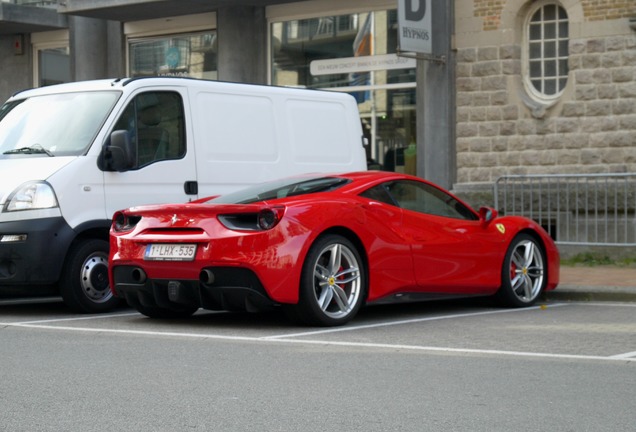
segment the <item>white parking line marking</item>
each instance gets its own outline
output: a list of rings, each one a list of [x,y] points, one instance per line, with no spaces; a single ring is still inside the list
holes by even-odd
[[[636,303],[624,303],[602,302],[598,302],[574,301],[572,302],[568,302],[568,304],[584,305],[593,306],[618,307],[636,308]]]
[[[627,353],[611,356],[611,358],[618,359],[636,360],[636,351],[628,353]]]
[[[396,321],[390,321],[365,325],[340,327],[297,333],[286,334],[264,337],[264,339],[269,339],[276,340],[280,338],[291,338],[311,335],[350,331],[360,330],[398,325],[409,324],[447,319],[470,317],[497,314],[519,312],[541,309],[547,308],[544,306],[536,306],[534,307],[515,309],[506,309],[486,311],[472,313],[445,315],[430,317]],[[548,306],[548,308],[567,306],[569,305],[565,303],[559,303]]]
[[[232,341],[257,342],[274,342],[330,346],[401,350],[408,350],[471,354],[480,354],[543,358],[568,359],[636,362],[636,352],[632,352],[609,356],[557,354],[551,353],[491,350],[396,344],[331,341],[308,339],[297,339],[306,336],[358,330],[439,320],[508,313],[573,305],[574,302],[537,306],[529,308],[495,310],[461,314],[442,315],[438,316],[385,322],[365,325],[341,327],[305,332],[256,337],[242,336],[228,336],[206,333],[162,332],[156,331],[79,327],[48,325],[57,322],[82,321],[140,315],[136,312],[85,316],[44,320],[7,323],[0,323],[0,328],[17,327],[50,330],[56,330],[95,333],[150,336],[191,338]],[[606,303],[583,303],[588,305],[601,306],[610,306]],[[612,306],[625,306],[623,303]]]
[[[93,315],[77,317],[67,318],[62,318],[43,320],[30,321],[18,322],[14,324],[40,324],[44,323],[65,322],[72,321],[91,320],[121,317],[137,315],[141,315],[137,312],[130,313],[108,314]]]
[[[409,350],[469,354],[479,354],[524,357],[564,359],[636,362],[636,358],[613,356],[609,357],[588,355],[577,355],[510,351],[470,349],[412,345],[330,341],[295,339],[272,339],[265,337],[252,337],[228,336],[200,333],[159,332],[153,331],[106,329],[73,327],[32,324],[0,323],[1,327],[15,327],[95,333],[153,336],[210,339],[218,340],[269,343],[273,342],[299,344],[361,348],[401,350]]]
[[[50,330],[58,330],[82,332],[93,333],[105,333],[118,334],[135,335],[158,336],[180,337],[187,338],[217,339],[224,340],[249,341],[258,341],[262,338],[254,337],[228,336],[204,333],[169,332],[164,332],[140,330],[111,329],[107,328],[74,327],[36,324],[22,323],[0,323],[0,327],[11,327],[28,328]]]
[[[290,343],[321,344],[328,345],[352,347],[359,347],[413,350],[441,352],[475,354],[489,354],[509,356],[534,357],[545,358],[572,359],[595,360],[619,360],[636,361],[636,358],[619,358],[588,355],[578,355],[530,352],[473,349],[423,346],[366,343],[348,342],[328,342],[316,340],[303,340],[295,339],[291,340],[285,339],[275,340]]]

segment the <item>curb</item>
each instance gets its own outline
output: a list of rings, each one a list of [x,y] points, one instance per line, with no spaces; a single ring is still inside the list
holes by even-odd
[[[559,286],[554,290],[545,292],[542,297],[543,300],[573,301],[581,301],[618,302],[636,302],[636,287],[609,287],[587,286],[579,286],[566,285]]]

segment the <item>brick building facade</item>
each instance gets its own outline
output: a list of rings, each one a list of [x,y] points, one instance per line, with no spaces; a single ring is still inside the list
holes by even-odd
[[[564,0],[560,2],[515,0],[457,0],[455,9],[457,61],[457,186],[461,189],[462,185],[490,184],[502,175],[525,174],[636,172],[636,32],[633,20],[636,15],[636,3],[632,0]],[[550,57],[552,47],[560,42],[562,49],[554,56],[562,67],[562,89],[546,96],[534,89],[532,82],[549,81],[549,59],[544,61],[534,81],[531,62],[544,55]],[[552,41],[533,40],[532,29],[535,24],[544,30],[537,39],[550,39],[549,30],[557,26],[562,30]],[[551,5],[557,5],[559,14],[553,26],[549,13]],[[543,50],[533,52],[533,42],[539,43]]]

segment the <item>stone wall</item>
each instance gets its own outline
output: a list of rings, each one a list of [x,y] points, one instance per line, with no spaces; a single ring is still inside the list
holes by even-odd
[[[571,38],[569,44],[569,75],[566,90],[557,103],[543,111],[524,102],[524,88],[522,80],[522,48],[519,43],[458,47],[457,57],[457,184],[492,183],[500,176],[510,174],[590,173],[636,172],[636,32],[624,34]],[[610,2],[615,8],[606,7],[608,16],[621,10],[621,5],[626,4],[634,10],[633,2],[617,1]],[[622,18],[619,25],[626,28],[627,19]],[[588,2],[596,5],[600,1]]]
[[[634,0],[580,0],[581,7],[586,21],[613,20],[617,19],[634,17]],[[503,13],[505,6],[510,2],[505,0],[472,0],[473,4],[473,16],[481,18],[483,23],[482,28],[484,31],[495,30],[500,28]]]
[[[487,31],[496,29],[499,27],[501,20],[501,14],[506,2],[503,0],[474,0],[474,16],[482,18],[483,22],[483,30]]]
[[[610,20],[633,17],[635,8],[634,4],[634,0],[581,0],[582,8],[583,6],[584,15],[587,21]]]

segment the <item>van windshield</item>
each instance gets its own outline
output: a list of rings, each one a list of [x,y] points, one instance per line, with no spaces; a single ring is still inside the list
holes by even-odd
[[[68,156],[84,154],[87,150],[121,93],[116,91],[106,91],[102,92],[89,92],[67,93],[37,96],[22,100],[8,102],[0,108],[0,158],[5,158],[12,154],[46,156]]]

